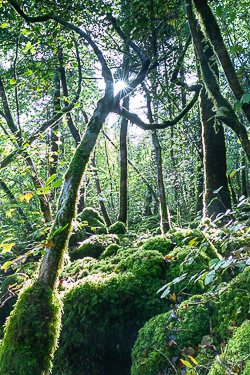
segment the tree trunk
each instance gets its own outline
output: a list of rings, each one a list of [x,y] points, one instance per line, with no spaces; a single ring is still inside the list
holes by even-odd
[[[96,165],[95,156],[95,152],[91,160],[91,163],[94,168],[95,179],[97,192],[98,196],[102,197],[101,196],[101,192],[102,193],[99,179]],[[106,224],[109,228],[111,225],[111,221],[110,221],[108,213],[105,206],[104,201],[99,198],[99,203],[101,210],[103,216]]]
[[[158,187],[160,203],[160,210],[161,224],[160,222],[161,230],[162,234],[165,234],[170,228],[168,213],[166,199],[164,184],[163,178],[162,167],[161,147],[157,135],[156,130],[152,132],[152,138],[155,152],[155,156],[157,169],[157,175]]]
[[[123,117],[121,119],[120,142],[120,206],[118,220],[122,222],[126,225],[127,220],[128,202],[128,171],[127,148],[127,134],[128,120]],[[126,96],[123,100],[123,107],[129,111],[129,98]]]
[[[226,171],[227,171],[226,158],[226,150],[225,145],[224,130],[221,125],[217,125],[217,129],[215,129],[215,115],[213,111],[213,103],[209,99],[205,89],[203,88],[201,92],[200,101],[202,128],[203,149],[204,159],[205,185],[204,204],[203,211],[204,217],[211,217],[215,218],[218,214],[226,211],[226,210],[231,208],[230,193],[228,187]]]

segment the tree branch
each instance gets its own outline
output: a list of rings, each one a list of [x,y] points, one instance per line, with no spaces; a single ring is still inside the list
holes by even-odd
[[[118,107],[117,109],[113,109],[113,112],[118,114],[128,119],[132,123],[144,130],[165,129],[165,128],[173,126],[181,120],[188,112],[191,109],[198,99],[201,86],[200,85],[198,89],[197,89],[193,98],[181,112],[178,116],[171,120],[167,120],[160,124],[156,123],[151,123],[153,124],[143,122],[136,114],[132,113],[131,113],[124,108],[122,107]]]

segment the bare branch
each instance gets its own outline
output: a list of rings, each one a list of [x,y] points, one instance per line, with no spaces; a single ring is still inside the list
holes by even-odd
[[[113,109],[113,112],[118,114],[128,119],[132,123],[144,130],[165,129],[165,128],[173,126],[181,120],[188,112],[191,109],[198,99],[201,86],[199,86],[199,89],[197,89],[193,98],[181,112],[178,116],[171,120],[167,120],[160,124],[156,123],[151,123],[153,124],[143,122],[136,114],[132,113],[131,113],[124,108],[123,107],[119,107],[115,109]]]

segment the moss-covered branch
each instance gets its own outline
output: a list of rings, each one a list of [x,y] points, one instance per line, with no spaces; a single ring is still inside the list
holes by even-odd
[[[192,37],[199,61],[201,69],[203,82],[209,95],[213,100],[217,113],[217,119],[221,121],[232,129],[236,133],[249,160],[250,160],[250,144],[245,126],[241,123],[227,99],[222,96],[219,85],[217,79],[215,75],[211,69],[203,51],[202,44],[198,33],[196,29],[196,25],[193,13],[192,8],[191,0],[186,0],[186,6],[189,24]]]
[[[236,99],[240,100],[244,93],[244,91],[240,83],[226,47],[224,43],[223,38],[218,25],[216,19],[209,6],[206,0],[193,0],[197,13],[199,17],[199,22],[203,31],[207,35],[211,42],[220,61],[232,91],[236,98]],[[249,122],[250,120],[250,104],[244,103],[242,108]]]

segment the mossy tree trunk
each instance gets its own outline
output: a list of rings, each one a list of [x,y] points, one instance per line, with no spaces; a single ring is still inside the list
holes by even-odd
[[[214,218],[220,213],[226,212],[226,210],[231,208],[230,192],[229,191],[226,173],[227,169],[226,158],[226,152],[224,132],[223,126],[219,125],[215,129],[215,118],[213,110],[213,103],[209,99],[205,89],[203,88],[201,92],[200,102],[202,125],[203,150],[204,156],[204,171],[205,177],[204,181],[205,189],[204,198],[203,215],[206,217],[212,217]],[[217,190],[217,193],[213,192]]]
[[[227,170],[226,151],[224,131],[223,126],[217,123],[215,113],[213,109],[213,102],[209,98],[205,88],[205,87],[201,90],[200,97],[200,106],[202,130],[203,155],[204,169],[204,180],[205,190],[203,203],[203,215],[206,217],[211,217],[215,218],[218,214],[226,212],[227,209],[231,209],[231,205],[230,192],[228,187],[227,174]],[[214,52],[208,42],[204,42],[204,54],[208,61],[213,61]],[[211,67],[218,80],[219,76],[217,64],[213,62],[213,66]],[[201,39],[204,39],[201,32]]]
[[[28,22],[43,22],[52,19],[63,26],[79,34],[92,48],[102,67],[102,75],[106,84],[104,97],[98,101],[92,117],[88,123],[85,134],[72,159],[64,178],[64,182],[58,204],[57,213],[46,246],[46,251],[42,260],[37,283],[26,289],[21,295],[11,315],[6,328],[4,338],[0,350],[0,374],[11,375],[46,375],[50,369],[52,356],[55,349],[60,326],[59,310],[54,291],[56,290],[58,279],[63,263],[64,252],[67,248],[72,222],[76,215],[76,208],[81,181],[103,124],[108,114],[118,106],[123,95],[119,93],[114,98],[114,84],[112,74],[102,53],[89,35],[79,28],[55,16],[28,17],[22,10],[18,4],[12,2],[12,7]],[[138,55],[141,61],[142,67],[136,78],[130,82],[130,92],[145,79],[149,64],[149,59],[136,45],[129,40],[128,43]],[[126,42],[126,37],[121,33],[122,39]]]
[[[195,48],[201,68],[202,78],[209,96],[213,101],[216,111],[216,116],[217,120],[225,124],[229,127],[235,132],[239,139],[249,161],[250,161],[250,143],[247,131],[245,126],[240,121],[228,100],[222,96],[217,78],[211,69],[205,56],[199,34],[196,29],[196,22],[192,10],[192,5],[191,0],[186,0],[186,7],[190,30]]]
[[[128,202],[128,170],[127,147],[127,136],[128,120],[122,116],[121,120],[120,139],[120,204],[118,220],[122,222],[126,225],[127,220]],[[129,111],[129,98],[127,97],[123,99],[123,107]]]

